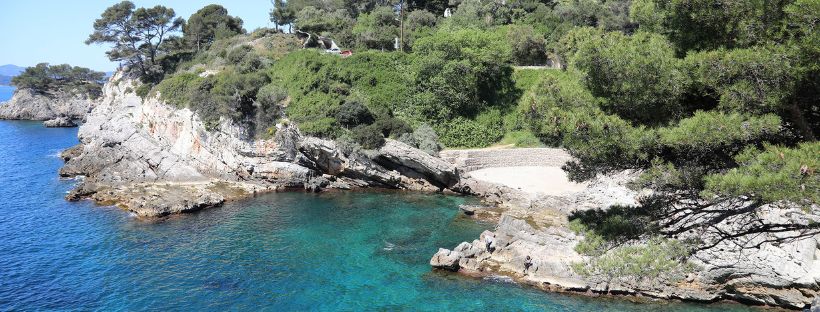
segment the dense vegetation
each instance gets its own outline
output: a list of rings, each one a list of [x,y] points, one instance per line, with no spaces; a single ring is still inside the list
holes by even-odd
[[[820,13],[819,0],[770,1],[640,0],[511,0],[413,1],[409,2],[277,0],[269,15],[275,24],[333,38],[341,47],[355,49],[354,55],[346,58],[301,47],[297,38],[275,29],[260,29],[245,35],[240,21],[218,6],[208,6],[184,22],[174,19],[173,10],[162,7],[138,9],[126,1],[105,11],[88,42],[116,42],[109,56],[126,64],[146,82],[143,95],[152,88],[171,104],[192,108],[212,128],[224,119],[246,124],[258,138],[272,135],[277,123],[295,122],[304,133],[358,143],[365,148],[377,148],[390,136],[435,153],[442,145],[449,147],[483,147],[501,142],[530,146],[562,146],[578,159],[565,167],[574,180],[585,180],[604,173],[632,169],[644,172],[636,185],[655,191],[641,205],[573,217],[584,222],[584,233],[610,243],[625,244],[625,253],[637,251],[627,243],[638,238],[656,237],[646,251],[674,245],[671,256],[676,262],[681,250],[695,250],[667,240],[684,233],[708,233],[720,219],[744,216],[753,220],[737,234],[797,230],[800,236],[816,233],[820,222],[772,224],[758,218],[758,208],[767,204],[816,210],[820,185],[817,174],[820,83],[820,32],[816,31]],[[701,240],[686,242],[698,248],[709,248],[724,238],[702,235]],[[612,231],[611,219],[629,225],[630,231]],[[529,69],[516,66],[554,64],[561,69]],[[159,31],[159,36],[141,36],[140,26]],[[180,26],[184,31],[184,38],[164,37]],[[446,8],[453,9],[451,17],[442,17]]]
[[[92,98],[96,98],[101,94],[101,90],[105,73],[93,71],[87,68],[72,66],[67,64],[55,65],[50,65],[47,63],[40,63],[33,67],[28,67],[19,75],[12,78],[11,83],[18,88],[31,90],[38,93],[45,94],[61,91],[87,95]]]

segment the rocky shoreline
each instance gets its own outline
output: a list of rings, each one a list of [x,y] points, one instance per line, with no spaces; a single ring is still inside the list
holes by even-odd
[[[295,126],[280,124],[272,140],[253,139],[244,129],[224,119],[215,131],[207,128],[192,111],[168,106],[155,95],[142,99],[133,92],[139,84],[117,73],[103,88],[103,97],[96,101],[78,133],[80,144],[64,152],[65,166],[59,171],[62,177],[78,178],[78,184],[66,198],[70,200],[91,199],[101,204],[118,206],[143,217],[159,217],[217,206],[228,200],[250,197],[255,194],[296,188],[305,190],[379,188],[432,192],[448,191],[480,197],[491,209],[469,207],[464,209],[468,214],[499,221],[496,230],[484,232],[478,239],[439,251],[430,261],[433,267],[479,276],[503,275],[546,290],[609,295],[627,295],[709,302],[725,300],[795,309],[807,307],[820,289],[820,266],[817,237],[812,237],[776,246],[770,244],[755,251],[733,251],[728,242],[717,252],[696,253],[693,261],[701,268],[679,281],[660,280],[614,281],[576,274],[572,264],[590,262],[590,257],[579,254],[575,248],[583,236],[568,229],[568,216],[573,212],[619,205],[634,205],[642,194],[626,186],[636,173],[627,172],[600,178],[588,184],[584,190],[566,195],[532,197],[511,188],[474,179],[453,164],[389,138],[383,147],[369,151],[351,149],[332,141],[303,136]],[[773,218],[783,217],[782,212],[771,211]]]
[[[482,214],[482,207],[470,207],[463,209],[469,215],[499,220],[495,230],[482,233],[478,239],[460,244],[451,249],[442,248],[429,260],[432,267],[478,277],[504,276],[546,291],[570,293],[593,296],[629,296],[642,298],[702,302],[732,301],[747,304],[792,309],[807,309],[818,295],[820,276],[818,237],[809,237],[780,244],[763,243],[759,248],[737,248],[749,240],[764,241],[764,236],[734,238],[710,249],[697,252],[689,261],[696,269],[681,278],[669,276],[641,279],[625,279],[608,276],[578,274],[573,265],[589,263],[593,258],[576,252],[576,246],[584,239],[584,235],[570,230],[568,217],[574,212],[617,205],[635,205],[642,194],[627,187],[628,182],[636,177],[635,173],[624,172],[616,175],[598,178],[590,183],[585,190],[577,193],[555,196],[528,197],[517,190],[484,184],[472,191],[486,201],[490,214]],[[770,218],[784,218],[795,212],[773,208],[765,210]],[[720,225],[728,229],[734,220],[728,220]]]
[[[48,121],[55,126],[65,127],[70,125],[64,122],[63,119],[74,120],[82,120],[91,109],[95,101],[84,94],[62,91],[56,91],[52,93],[44,94],[36,92],[30,89],[18,89],[14,93],[11,99],[2,105],[0,105],[0,119],[13,120],[23,120]]]
[[[381,149],[371,151],[345,150],[335,142],[301,135],[296,127],[281,124],[272,140],[251,139],[243,128],[224,120],[216,131],[209,131],[192,111],[168,106],[156,96],[144,100],[135,94],[136,83],[117,74],[104,88],[103,96],[88,115],[78,134],[81,144],[64,153],[65,165],[60,171],[61,177],[82,177],[76,188],[66,197],[71,200],[89,198],[101,203],[115,204],[140,216],[156,217],[219,205],[226,200],[250,196],[257,193],[293,188],[300,188],[316,191],[327,188],[347,189],[373,187],[426,191],[459,190],[461,181],[460,172],[455,166],[403,143],[388,139]]]

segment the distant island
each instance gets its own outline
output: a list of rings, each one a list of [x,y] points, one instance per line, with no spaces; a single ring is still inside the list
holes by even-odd
[[[0,85],[11,85],[11,80],[13,77],[18,75],[24,71],[26,67],[21,67],[16,65],[9,64],[0,66]]]

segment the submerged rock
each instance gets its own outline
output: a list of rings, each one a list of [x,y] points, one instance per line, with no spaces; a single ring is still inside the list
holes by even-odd
[[[59,117],[42,122],[45,127],[77,127],[77,123],[76,125],[69,117],[62,116],[64,117]]]

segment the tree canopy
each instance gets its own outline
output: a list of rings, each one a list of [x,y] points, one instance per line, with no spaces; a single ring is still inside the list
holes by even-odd
[[[161,58],[169,51],[163,43],[175,31],[181,28],[184,22],[181,18],[176,18],[174,10],[163,6],[157,6],[150,8],[136,8],[131,1],[123,1],[108,8],[104,11],[99,19],[95,20],[93,27],[94,31],[84,43],[89,44],[100,44],[109,43],[113,45],[111,50],[106,53],[111,61],[120,62],[138,73],[141,78],[150,80],[161,78],[164,71],[161,64]]]
[[[228,38],[238,34],[242,34],[246,32],[242,27],[243,22],[242,19],[228,15],[228,11],[220,5],[212,4],[199,10],[190,16],[187,22],[183,25],[182,29],[184,36],[182,37],[199,51],[203,48],[209,46],[215,39]]]
[[[93,71],[87,68],[72,66],[67,64],[55,65],[50,65],[47,63],[40,63],[33,67],[26,68],[20,75],[13,77],[11,81],[14,86],[21,89],[29,89],[42,94],[58,91],[63,91],[81,93],[86,94],[94,98],[100,95],[103,81],[105,73]]]

